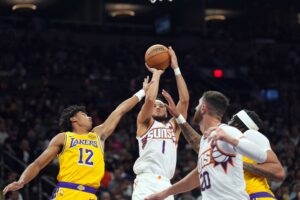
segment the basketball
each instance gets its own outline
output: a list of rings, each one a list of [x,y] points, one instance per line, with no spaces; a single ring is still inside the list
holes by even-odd
[[[212,157],[215,161],[219,163],[226,162],[228,160],[229,156],[223,154],[215,148],[212,153]]]
[[[148,48],[145,54],[145,63],[151,68],[155,68],[159,70],[165,70],[170,64],[170,57],[168,48],[166,46],[158,44],[154,45],[152,45],[152,46]]]

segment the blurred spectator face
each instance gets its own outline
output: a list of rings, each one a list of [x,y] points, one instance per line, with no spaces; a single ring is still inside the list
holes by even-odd
[[[8,180],[6,181],[11,182],[12,182],[16,181],[18,176],[16,172],[10,172],[8,175]]]
[[[28,141],[24,139],[23,139],[20,145],[20,149],[24,151],[30,151],[30,145]]]
[[[110,193],[108,192],[103,192],[101,196],[101,200],[110,200],[111,198]]]
[[[157,119],[165,119],[167,116],[167,111],[165,105],[159,101],[156,100],[154,104],[154,108],[152,114],[153,117]]]
[[[74,122],[77,122],[78,125],[82,127],[84,127],[88,130],[90,130],[92,127],[92,118],[90,117],[85,113],[80,111],[81,112],[78,112],[74,117],[71,118],[72,123],[73,121],[74,120],[75,120]],[[72,121],[72,118],[74,119]]]

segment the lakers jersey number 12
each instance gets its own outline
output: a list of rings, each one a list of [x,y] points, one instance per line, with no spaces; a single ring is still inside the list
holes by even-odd
[[[65,142],[64,147],[62,151],[58,156],[59,164],[59,173],[57,178],[59,182],[66,182],[85,185],[95,188],[99,188],[101,179],[103,178],[105,167],[102,143],[101,142],[99,136],[91,132],[87,134],[82,135],[70,132],[66,132],[65,137]]]

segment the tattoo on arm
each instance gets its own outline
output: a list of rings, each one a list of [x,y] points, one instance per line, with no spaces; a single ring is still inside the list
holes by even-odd
[[[199,135],[187,122],[183,124],[179,124],[179,126],[181,129],[184,136],[187,141],[192,147],[194,151],[198,154],[199,152],[200,143],[201,135]]]
[[[272,174],[264,169],[257,165],[252,164],[244,162],[243,164],[243,168],[249,172],[253,173],[253,174],[265,177],[268,179],[276,179]]]

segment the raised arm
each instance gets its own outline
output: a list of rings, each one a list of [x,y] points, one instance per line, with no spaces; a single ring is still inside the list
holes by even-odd
[[[176,79],[177,86],[179,95],[179,100],[177,104],[177,108],[178,110],[183,116],[185,118],[187,117],[187,113],[189,104],[189,94],[186,83],[180,71],[178,63],[177,57],[172,47],[169,47],[169,52],[171,59],[171,67],[173,68]]]
[[[153,68],[148,68],[149,71],[152,72],[152,81],[151,79],[152,84],[150,86],[145,98],[145,101],[138,115],[137,120],[137,134],[139,135],[143,133],[146,128],[147,130],[151,118],[154,104],[157,97],[158,90],[159,86],[160,77],[164,71],[155,69]]]
[[[253,164],[245,162],[243,164],[243,168],[249,172],[253,173],[253,174],[261,176],[277,181],[283,181],[285,178],[285,172],[281,164],[276,155],[272,150],[268,150],[267,153],[267,161],[261,164]]]
[[[148,77],[144,79],[143,85],[143,89],[142,89],[135,94],[130,98],[122,102],[109,116],[105,121],[104,123],[94,128],[93,130],[96,134],[100,135],[101,140],[104,141],[111,135],[117,126],[121,118],[129,111],[144,97],[146,92],[148,91],[150,84],[151,86],[151,81],[149,84],[149,77],[147,76]]]
[[[181,129],[182,132],[184,136],[187,141],[192,147],[194,151],[198,154],[199,153],[199,149],[201,137],[201,135],[194,130],[190,125],[184,118],[180,113],[176,107],[174,102],[170,94],[164,90],[163,90],[162,94],[167,101],[168,103],[167,108],[172,116],[175,118],[177,123]]]
[[[15,191],[20,189],[24,187],[25,183],[26,184],[36,177],[43,168],[48,165],[63,148],[65,137],[65,133],[60,133],[52,139],[47,148],[38,158],[25,169],[18,181],[16,181],[8,185],[4,188],[3,192],[4,196],[7,192],[11,191]]]
[[[154,194],[151,195],[145,198],[145,200],[162,200],[166,198],[171,195],[175,195],[177,194],[186,192],[194,189],[199,186],[200,186],[199,175],[196,167],[193,171],[192,171],[186,176],[181,180],[170,187],[158,193]]]

